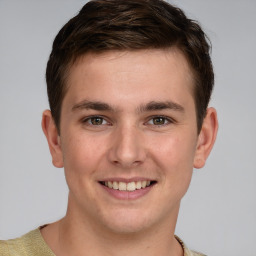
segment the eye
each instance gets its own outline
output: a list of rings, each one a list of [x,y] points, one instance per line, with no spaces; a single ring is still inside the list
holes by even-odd
[[[96,126],[105,125],[109,123],[102,117],[98,116],[92,116],[94,117],[85,118],[87,119],[83,120],[83,122],[88,124],[89,125]]]
[[[152,118],[148,121],[148,124],[156,126],[161,126],[166,125],[173,122],[172,121],[170,118],[169,118],[161,116],[157,116]]]

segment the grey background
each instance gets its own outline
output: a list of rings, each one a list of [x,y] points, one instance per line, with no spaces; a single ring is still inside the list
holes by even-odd
[[[217,142],[206,166],[200,170],[195,170],[191,186],[182,203],[176,233],[192,248],[197,249],[211,256],[238,256],[242,255],[255,256],[256,230],[256,145],[256,117],[255,113],[256,81],[255,69],[256,51],[256,0],[177,0],[172,2],[183,8],[189,17],[199,20],[212,41],[213,47],[212,55],[216,76],[215,90],[211,104],[217,108],[220,125]],[[44,74],[47,60],[54,37],[63,24],[81,8],[85,1],[64,0],[60,1],[18,0],[0,0],[0,170],[0,239],[15,238],[38,226],[61,218],[65,213],[67,197],[67,189],[62,169],[55,169],[51,164],[51,158],[40,125],[42,111],[48,107]]]

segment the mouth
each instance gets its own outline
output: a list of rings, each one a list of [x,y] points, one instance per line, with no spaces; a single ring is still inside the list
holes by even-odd
[[[143,180],[141,181],[132,181],[128,182],[118,181],[100,181],[99,183],[104,186],[110,189],[122,191],[126,191],[131,192],[138,190],[142,190],[152,186],[156,184],[156,181],[152,180]]]

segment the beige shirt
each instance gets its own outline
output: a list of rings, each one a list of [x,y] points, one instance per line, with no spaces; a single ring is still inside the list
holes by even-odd
[[[5,241],[0,241],[0,256],[55,256],[55,255],[45,242],[42,236],[39,228],[34,230],[33,230],[19,238],[7,240]],[[199,253],[189,250],[183,242],[179,237],[175,236],[176,238],[182,246],[184,251],[184,256],[204,256],[203,254]]]

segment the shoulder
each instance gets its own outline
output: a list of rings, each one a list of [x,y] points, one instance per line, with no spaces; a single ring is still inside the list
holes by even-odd
[[[5,241],[0,240],[0,255],[3,256],[9,256],[10,255],[9,252],[7,242]]]
[[[184,252],[184,256],[205,256],[207,255],[194,251],[189,249],[186,245],[179,237],[175,235],[175,237],[179,243],[180,243],[182,247]]]
[[[45,243],[42,237],[39,229],[36,229],[18,238],[4,241],[0,241],[0,256],[50,256],[54,256],[54,255],[47,245]]]
[[[0,243],[0,255],[3,256],[10,256],[14,255],[17,256],[21,256],[26,255],[23,249],[23,240],[21,236],[20,238],[12,239],[4,241],[1,240]]]
[[[206,256],[206,255],[195,251],[191,251],[190,250],[191,256]]]

